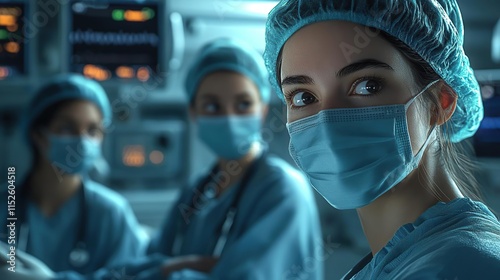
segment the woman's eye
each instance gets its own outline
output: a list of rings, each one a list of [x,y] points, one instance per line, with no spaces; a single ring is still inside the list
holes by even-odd
[[[363,79],[355,85],[354,94],[361,95],[369,95],[377,93],[382,90],[383,86],[382,82],[378,80],[374,79]]]
[[[96,127],[94,128],[90,128],[88,131],[88,135],[91,137],[98,137],[102,136],[103,132],[102,129]]]
[[[317,100],[311,93],[307,92],[298,92],[292,95],[292,105],[298,107],[300,107],[316,102]]]
[[[220,107],[218,104],[214,103],[208,103],[203,106],[203,110],[208,113],[215,113],[219,111],[219,107]]]
[[[242,101],[237,104],[237,110],[241,112],[244,112],[248,111],[252,104],[250,103],[252,102],[246,101]]]

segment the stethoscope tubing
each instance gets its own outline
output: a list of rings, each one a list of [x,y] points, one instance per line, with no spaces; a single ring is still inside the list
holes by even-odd
[[[227,212],[224,220],[219,227],[219,235],[212,253],[213,256],[220,256],[223,251],[236,217],[238,206],[245,191],[256,171],[258,164],[265,156],[264,150],[259,157],[255,159],[241,180],[241,184],[239,185],[234,198]],[[172,255],[175,256],[179,255],[184,239],[183,233],[187,230],[187,225],[185,226],[178,224],[176,228],[176,233],[172,248]],[[203,193],[203,190],[208,183],[212,180],[210,174],[214,174],[218,169],[215,165],[208,175],[202,180],[201,180],[196,189],[199,193]],[[194,201],[196,200],[191,197],[190,202],[191,202],[188,209],[194,209]]]

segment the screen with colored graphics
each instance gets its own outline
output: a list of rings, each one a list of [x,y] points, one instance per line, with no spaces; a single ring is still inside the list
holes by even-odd
[[[123,1],[107,3],[83,1],[73,1],[71,5],[71,26],[69,35],[70,51],[70,71],[79,73],[99,81],[115,79],[146,82],[159,71],[159,52],[161,48],[161,40],[159,30],[159,10],[158,3],[149,1],[134,2],[128,1]]]
[[[484,108],[484,117],[478,130],[474,136],[474,145],[477,155],[481,157],[500,157],[500,81],[496,82],[492,82],[486,83],[482,83],[481,90]]]
[[[0,2],[0,80],[8,79],[14,77],[26,74],[27,70],[25,65],[26,61],[25,52],[25,44],[28,39],[24,34],[25,32],[24,24],[26,20],[25,13],[26,8],[24,3],[23,3],[13,1],[8,3]]]

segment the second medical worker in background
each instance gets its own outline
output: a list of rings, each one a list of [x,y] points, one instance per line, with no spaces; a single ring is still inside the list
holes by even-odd
[[[163,274],[175,279],[285,279],[291,278],[306,279],[323,279],[323,267],[316,257],[322,246],[318,214],[312,192],[304,177],[282,159],[269,155],[261,139],[260,131],[266,115],[270,94],[266,72],[262,57],[252,48],[241,42],[228,39],[218,39],[203,47],[189,71],[185,84],[191,103],[191,113],[198,130],[198,136],[219,158],[210,172],[201,178],[197,184],[184,190],[157,237],[150,246],[150,251],[167,255],[169,259],[163,269]]]
[[[23,132],[33,153],[33,164],[25,180],[16,180],[20,183],[16,189],[16,247],[30,254],[43,262],[60,277],[64,278],[65,270],[86,274],[91,273],[103,267],[114,266],[144,254],[147,244],[147,236],[142,232],[127,201],[115,192],[91,180],[88,173],[100,156],[105,127],[111,122],[111,107],[103,88],[96,82],[79,75],[62,75],[53,79],[37,91],[24,115]],[[0,204],[2,220],[6,221],[6,205]],[[7,242],[6,226],[1,228],[1,240]],[[1,203],[7,202],[6,194]]]

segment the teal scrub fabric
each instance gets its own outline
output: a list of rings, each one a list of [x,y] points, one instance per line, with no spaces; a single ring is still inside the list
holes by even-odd
[[[175,272],[168,277],[162,276],[160,270],[161,264],[172,258],[189,254],[204,255],[211,255],[219,235],[218,231],[220,223],[224,221],[228,210],[237,191],[241,184],[236,184],[217,198],[209,200],[190,215],[183,211],[192,201],[196,184],[182,191],[177,202],[167,216],[165,222],[155,238],[151,241],[147,256],[133,259],[124,264],[100,269],[93,273],[84,275],[74,272],[59,273],[55,279],[60,280],[97,280],[130,279],[138,280],[175,279],[212,279],[216,280],[235,279],[241,280],[250,279],[292,279],[323,280],[323,244],[317,209],[312,190],[303,175],[283,160],[273,156],[263,156],[257,163],[255,173],[250,178],[239,203],[235,220],[223,251],[217,264],[209,274],[187,269]],[[171,254],[179,225],[182,229],[183,242],[178,255]],[[118,252],[119,255],[126,256],[127,252]]]
[[[322,241],[318,215],[312,191],[303,175],[281,159],[271,156],[265,156],[259,160],[254,175],[250,178],[240,201],[236,218],[226,244],[218,262],[210,274],[206,274],[191,270],[181,270],[170,275],[169,279],[284,279],[323,279],[323,264],[315,257],[322,254]],[[180,255],[194,254],[211,255],[218,237],[218,226],[225,220],[225,216],[239,185],[236,185],[218,198],[208,202],[192,215],[182,215],[181,208],[190,204],[194,194],[194,187],[186,190],[182,193],[176,206],[171,211],[161,231],[151,244],[149,251],[167,255],[171,254],[178,225],[185,227]]]
[[[86,193],[87,205],[84,209],[81,197],[78,192],[72,197],[51,217],[45,217],[33,203],[27,203],[27,213],[29,228],[29,237],[26,252],[38,258],[50,267],[54,272],[61,272],[58,277],[64,279],[66,272],[88,274],[104,267],[115,266],[139,256],[144,255],[148,242],[147,235],[141,231],[138,223],[128,203],[125,199],[115,192],[99,184],[86,179],[83,183]],[[74,247],[81,221],[81,212],[86,209],[87,222],[84,237],[90,257],[89,262],[82,267],[72,267],[69,262],[69,254]],[[1,211],[0,216],[5,217],[7,211]],[[5,237],[2,233],[2,242]],[[6,205],[0,207],[7,209]],[[2,202],[8,200],[3,198]]]
[[[441,202],[427,210],[413,223],[402,226],[384,248],[373,257],[370,262],[357,272],[353,270],[351,274],[357,273],[351,278],[347,277],[344,279],[447,279],[451,280],[460,279],[500,279],[500,223],[484,204],[465,198],[459,198],[445,204]]]

